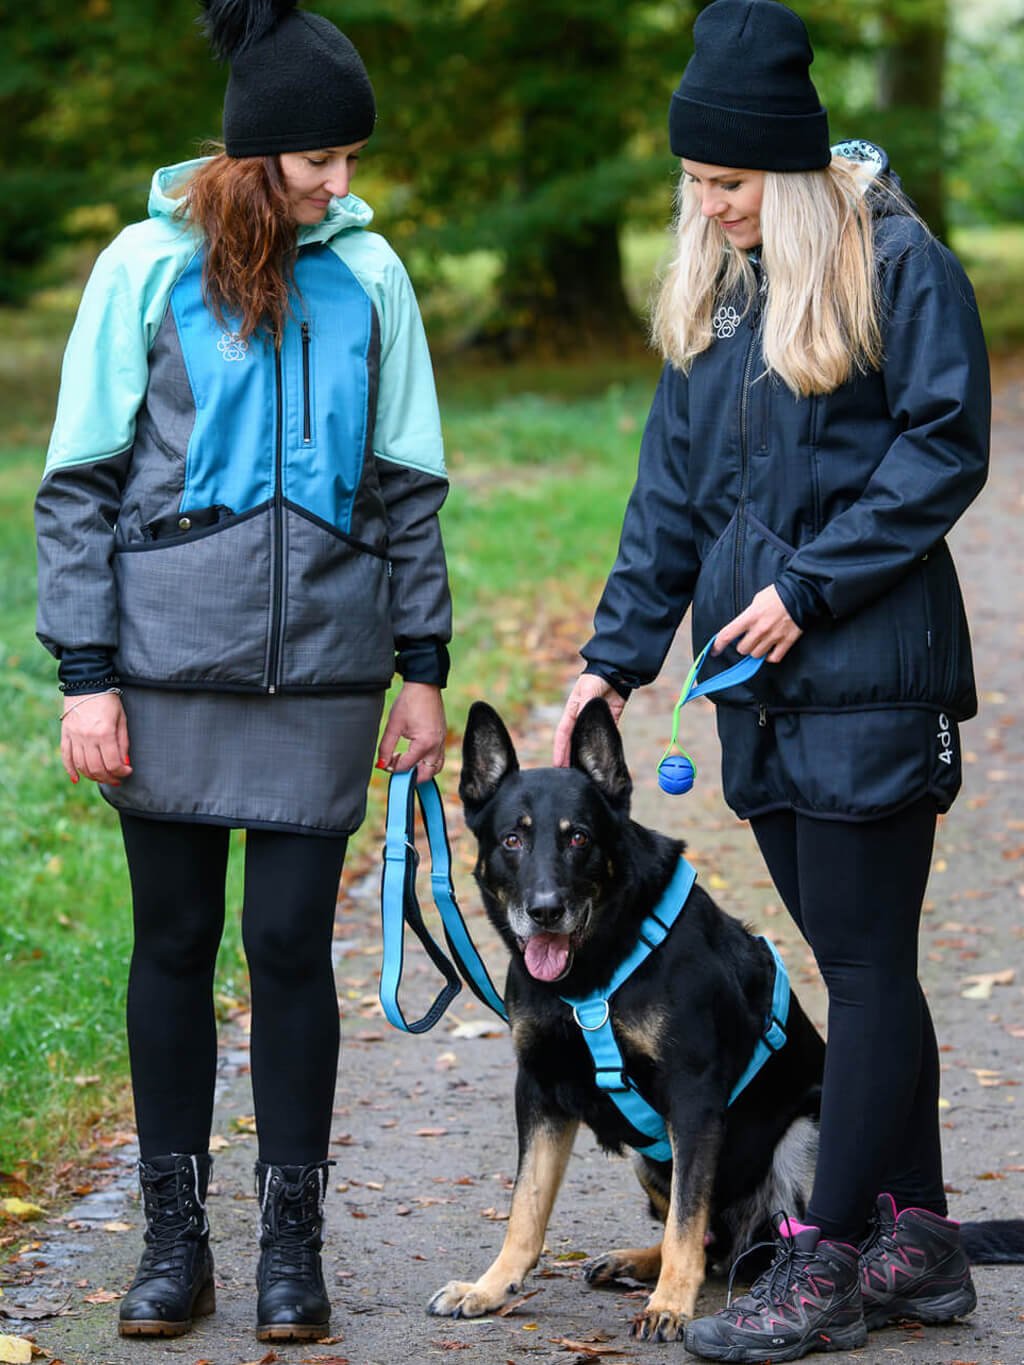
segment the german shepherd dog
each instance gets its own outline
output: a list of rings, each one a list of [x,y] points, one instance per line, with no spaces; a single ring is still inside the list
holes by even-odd
[[[467,720],[460,794],[480,850],[475,873],[488,914],[512,953],[505,995],[517,1057],[516,1108],[519,1143],[518,1171],[504,1245],[492,1265],[474,1282],[451,1281],[434,1295],[427,1308],[436,1315],[472,1317],[493,1312],[515,1296],[540,1256],[550,1215],[581,1120],[615,1153],[641,1138],[594,1081],[594,1063],[562,994],[577,998],[606,985],[673,877],[684,845],[629,819],[631,782],[618,732],[604,701],[592,701],[582,710],[573,733],[570,768],[521,771],[508,733],[493,708],[476,702]],[[610,999],[611,1019],[629,1077],[665,1119],[672,1150],[671,1162],[635,1155],[635,1172],[665,1230],[658,1246],[610,1250],[589,1263],[585,1277],[595,1285],[629,1277],[655,1286],[633,1329],[640,1339],[678,1340],[693,1312],[707,1263],[725,1265],[771,1232],[772,1214],[784,1211],[802,1220],[813,1179],[824,1043],[793,995],[786,1024],[787,1038],[730,1107],[728,1098],[750,1059],[771,1009],[775,967],[768,947],[715,904],[697,883],[668,936]],[[1024,1220],[961,1224],[961,1243],[972,1263],[1024,1261]]]
[[[541,1254],[549,1218],[581,1120],[613,1152],[646,1143],[594,1081],[594,1063],[562,993],[577,997],[601,988],[631,949],[678,867],[684,844],[630,820],[631,781],[617,728],[603,700],[585,706],[573,732],[570,768],[521,771],[510,736],[493,708],[475,702],[467,722],[460,794],[480,854],[474,871],[489,916],[511,952],[505,997],[517,1059],[518,1171],[504,1246],[490,1268],[475,1282],[451,1281],[427,1305],[433,1314],[471,1317],[493,1312],[516,1295]],[[730,1107],[729,1094],[747,1066],[770,1013],[776,967],[767,945],[722,911],[697,882],[669,935],[611,998],[611,1020],[629,1075],[643,1096],[665,1117],[673,1158],[663,1163],[635,1154],[636,1174],[665,1230],[658,1246],[610,1250],[588,1265],[586,1278],[595,1285],[626,1277],[655,1285],[633,1332],[642,1339],[677,1340],[692,1315],[708,1257],[726,1263],[768,1231],[771,1214],[781,1209],[802,1218],[813,1178],[824,1043],[793,995],[786,1025],[787,1039]]]

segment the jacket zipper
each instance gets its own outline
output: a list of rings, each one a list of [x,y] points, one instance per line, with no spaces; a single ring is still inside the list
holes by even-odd
[[[308,321],[303,321],[301,325],[302,351],[303,401],[303,442],[307,444],[311,443],[311,410],[310,387],[310,362],[311,330]]]
[[[275,355],[276,414],[274,490],[272,520],[271,567],[271,606],[270,643],[267,666],[267,692],[274,695],[278,688],[284,617],[283,603],[284,595],[284,521],[283,494],[283,384],[281,350],[278,346]]]
[[[737,510],[737,522],[733,569],[735,614],[739,614],[747,604],[741,601],[741,568],[743,543],[742,520],[748,485],[748,435],[747,430],[749,413],[750,376],[758,328],[760,311],[759,306],[751,321],[751,334],[743,367],[740,401],[740,430],[741,478],[739,502]]]

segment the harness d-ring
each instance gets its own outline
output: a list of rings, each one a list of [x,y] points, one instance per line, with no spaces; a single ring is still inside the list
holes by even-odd
[[[601,1029],[609,1021],[610,1015],[610,1006],[607,998],[602,1002],[604,1007],[604,1013],[602,1018],[597,1023],[590,1025],[585,1025],[579,1017],[578,1006],[574,1005],[572,1009],[574,1020],[581,1029],[586,1032],[595,1032]]]

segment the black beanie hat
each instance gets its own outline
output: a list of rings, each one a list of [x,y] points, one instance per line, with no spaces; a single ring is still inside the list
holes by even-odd
[[[827,116],[808,73],[814,56],[804,24],[798,15],[777,0],[716,0],[699,14],[694,26],[694,53],[673,96],[669,113],[670,144],[673,155],[712,165],[778,171],[800,171],[824,168],[831,160]]]
[[[350,40],[323,16],[296,9],[297,0],[200,0],[206,13],[205,27],[216,55],[231,64],[223,115],[223,133],[227,156],[239,158],[344,146],[365,140],[373,131],[376,115],[373,89],[361,58]]]

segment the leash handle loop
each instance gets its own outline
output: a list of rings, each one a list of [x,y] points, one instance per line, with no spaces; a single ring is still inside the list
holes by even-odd
[[[379,994],[386,1017],[395,1028],[412,1033],[423,1033],[435,1026],[462,987],[463,978],[481,1001],[507,1021],[504,1005],[474,945],[457,904],[451,874],[451,858],[443,806],[435,780],[415,784],[415,769],[392,775],[389,783],[381,893],[383,950]],[[406,1021],[398,999],[403,963],[405,924],[411,928],[445,982],[428,1011],[417,1021]],[[422,916],[415,885],[419,856],[415,846],[415,809],[418,801],[431,853],[431,889],[454,964],[434,940]]]
[[[717,634],[711,637],[696,657],[685,679],[673,713],[672,733],[668,752],[679,747],[677,742],[681,711],[687,702],[697,697],[709,695],[746,681],[759,671],[765,659],[745,655],[736,663],[701,683],[697,683],[698,674],[716,639]]]

